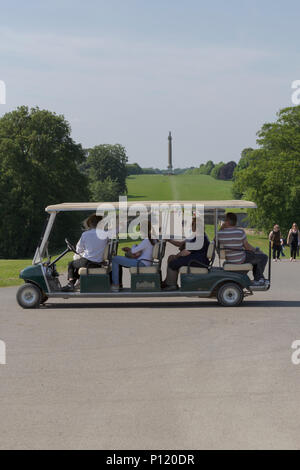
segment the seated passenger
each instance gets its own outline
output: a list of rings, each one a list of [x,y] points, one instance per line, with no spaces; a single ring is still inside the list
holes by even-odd
[[[207,253],[209,245],[209,240],[206,234],[204,234],[204,240],[203,245],[201,249],[187,250],[185,247],[186,242],[194,242],[196,238],[186,240],[181,242],[174,240],[167,240],[172,244],[179,247],[180,252],[176,255],[170,255],[168,259],[168,263],[167,274],[165,281],[163,281],[162,286],[165,290],[175,290],[178,288],[177,284],[178,272],[181,267],[184,266],[204,267],[209,265],[209,261],[207,257]],[[196,219],[193,219],[192,226],[193,231],[195,231],[195,227]]]
[[[130,248],[125,246],[122,250],[125,252],[125,256],[114,256],[112,259],[112,283],[111,290],[114,292],[118,292],[120,287],[120,267],[134,267],[138,265],[141,266],[150,266],[152,262],[153,247],[157,241],[151,237],[151,223],[148,226],[148,233],[147,238],[141,241],[138,245],[134,245]]]
[[[73,291],[75,283],[79,278],[79,269],[82,267],[87,267],[92,268],[101,266],[101,262],[103,261],[103,257],[104,251],[109,239],[109,232],[97,229],[97,225],[103,218],[94,214],[87,219],[86,223],[88,230],[83,233],[76,247],[76,251],[79,256],[68,264],[68,284],[61,289],[64,291]]]
[[[256,248],[252,247],[247,240],[245,232],[242,228],[236,227],[237,221],[237,217],[235,213],[227,213],[224,221],[218,233],[218,243],[223,246],[225,250],[225,258],[228,263],[234,263],[238,264],[249,263],[253,264],[253,272],[254,280],[253,285],[262,285],[265,283],[264,272],[265,267],[268,261],[268,256],[261,252]]]

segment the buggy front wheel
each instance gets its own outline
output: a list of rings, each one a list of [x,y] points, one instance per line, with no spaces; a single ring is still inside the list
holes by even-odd
[[[17,292],[17,301],[20,306],[25,309],[30,309],[39,308],[42,298],[42,294],[40,288],[35,285],[30,283],[26,283],[20,287]]]

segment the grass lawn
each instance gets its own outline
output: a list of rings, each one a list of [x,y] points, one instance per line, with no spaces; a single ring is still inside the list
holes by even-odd
[[[32,265],[32,259],[14,260],[0,259],[0,287],[4,287],[15,286],[23,284],[24,282],[19,276],[20,271],[26,267]],[[69,261],[71,261],[73,257],[73,253],[69,253],[57,263],[57,268],[59,272],[66,272]],[[125,240],[119,242],[118,254],[123,255],[122,247],[126,246],[130,246],[135,243],[139,241]],[[51,258],[54,260],[56,255]]]
[[[217,180],[207,175],[186,175],[174,175],[170,176],[160,175],[134,175],[127,178],[128,195],[128,199],[137,199],[138,201],[149,200],[217,200],[232,199],[231,189],[232,185],[232,181],[225,181]]]
[[[0,260],[0,287],[4,287],[20,285],[24,283],[23,279],[19,279],[19,274],[21,270],[28,266],[32,264],[32,259],[14,260]],[[59,271],[66,271],[68,262],[72,259],[72,254],[70,253],[63,258],[57,265]]]
[[[23,282],[19,277],[19,273],[22,269],[31,264],[31,260],[8,260],[0,260],[0,287],[13,286],[22,284]]]

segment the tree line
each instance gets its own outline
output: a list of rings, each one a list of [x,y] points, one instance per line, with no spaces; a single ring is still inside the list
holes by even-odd
[[[168,175],[170,170],[166,169],[162,169],[151,167],[145,168],[141,167],[138,163],[134,163],[132,164],[128,164],[126,165],[127,169],[127,174],[128,176],[145,174],[152,175],[158,174],[163,175]],[[185,173],[189,170],[194,168],[195,167],[190,167],[188,168],[175,168],[172,170],[172,174],[176,175]]]
[[[210,160],[205,163],[200,164],[200,166],[196,168],[192,168],[185,171],[186,174],[206,175],[210,175],[212,177],[216,179],[223,180],[232,180],[235,168],[237,164],[233,161],[226,163],[223,162],[215,163],[211,160]]]

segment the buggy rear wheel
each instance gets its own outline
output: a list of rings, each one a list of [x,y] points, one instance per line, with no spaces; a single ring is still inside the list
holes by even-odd
[[[239,306],[243,301],[244,295],[243,291],[239,285],[235,283],[225,283],[218,289],[217,294],[217,298],[220,305],[227,307],[232,307]]]

